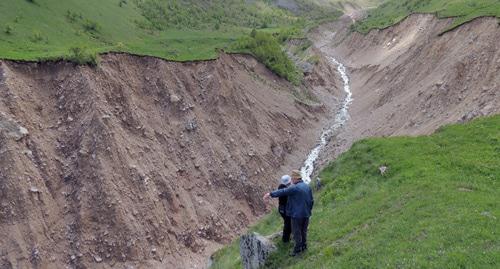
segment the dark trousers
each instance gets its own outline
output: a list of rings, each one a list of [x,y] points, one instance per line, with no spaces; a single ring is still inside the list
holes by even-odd
[[[309,222],[309,218],[292,218],[292,230],[295,243],[294,249],[294,253],[297,253],[302,251],[306,249],[307,247],[307,231]]]
[[[283,213],[279,213],[282,217],[284,222],[283,229],[282,241],[285,242],[285,243],[290,241],[290,238],[292,230],[291,218]]]

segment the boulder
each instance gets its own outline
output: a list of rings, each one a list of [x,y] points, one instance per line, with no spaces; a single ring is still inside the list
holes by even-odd
[[[383,165],[379,167],[379,171],[382,176],[384,176],[388,168],[387,166]]]
[[[4,113],[0,114],[0,132],[5,134],[6,136],[18,141],[20,140],[29,134],[28,130],[22,126],[21,126],[11,119],[6,117]]]
[[[170,102],[173,103],[177,103],[181,101],[181,98],[178,96],[174,94],[171,94],[170,97]]]
[[[314,68],[314,65],[308,62],[300,62],[298,65],[301,70],[302,70],[304,74],[311,74]]]
[[[272,252],[276,250],[276,246],[271,242],[271,240],[256,233],[252,233],[241,236],[240,241],[240,254],[244,269],[255,269],[259,268],[264,265],[266,260]]]
[[[195,131],[198,127],[198,123],[197,123],[196,119],[192,119],[188,121],[185,125],[185,127],[186,131],[191,132]]]

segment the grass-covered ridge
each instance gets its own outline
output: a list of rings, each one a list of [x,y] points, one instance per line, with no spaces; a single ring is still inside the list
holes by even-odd
[[[110,51],[119,51],[142,55],[149,55],[179,61],[211,59],[217,57],[216,48],[224,48],[239,36],[253,28],[267,27],[276,29],[295,26],[298,19],[282,10],[260,1],[250,4],[237,0],[192,1],[140,0],[67,0],[63,1],[53,0],[2,0],[0,4],[0,58],[18,60],[35,60],[70,56],[72,48],[78,47],[91,53],[98,53]]]
[[[471,123],[447,126],[431,136],[415,137],[376,138],[360,141],[325,169],[320,175],[325,185],[322,191],[316,194],[316,203],[311,221],[308,252],[298,258],[287,257],[290,247],[279,244],[279,250],[270,259],[266,268],[498,268],[500,264],[500,147],[500,115],[476,120]],[[241,268],[237,242],[215,254],[214,268]],[[281,224],[278,215],[274,212],[253,229],[266,235],[279,230]],[[388,168],[386,175],[381,175],[378,168],[385,164]]]
[[[70,55],[72,48],[78,47],[91,53],[114,51],[128,52],[134,54],[155,56],[171,60],[182,61],[212,59],[217,56],[217,49],[225,49],[240,36],[248,34],[253,29],[263,29],[276,32],[293,28],[301,28],[316,19],[304,13],[295,14],[274,5],[274,1],[262,0],[248,1],[242,0],[82,0],[1,0],[0,5],[0,59],[25,60],[33,60],[59,58]],[[334,18],[340,14],[334,7],[328,8],[312,5],[310,12],[324,10]]]
[[[368,17],[354,25],[354,29],[362,33],[366,33],[373,29],[382,29],[393,25],[404,19],[409,15],[415,13],[430,13],[435,14],[440,18],[454,18],[454,21],[448,30],[452,29],[475,18],[479,17],[490,16],[500,18],[500,0],[388,0],[377,8],[373,9],[368,12]]]
[[[39,61],[65,59],[81,64],[97,65],[98,61],[98,54],[108,52],[125,52],[133,54],[153,56],[176,61],[187,61],[215,59],[220,49],[232,52],[251,52],[275,72],[297,84],[297,76],[291,74],[296,71],[286,66],[289,61],[283,61],[281,48],[275,49],[275,41],[265,43],[273,45],[273,49],[240,47],[234,45],[241,37],[248,36],[254,29],[270,33],[300,33],[304,29],[320,20],[337,18],[341,13],[337,6],[316,2],[307,4],[306,8],[295,13],[276,5],[276,1],[268,0],[90,0],[83,1],[76,0],[1,0],[0,5],[0,59]],[[324,3],[337,0],[329,0]]]

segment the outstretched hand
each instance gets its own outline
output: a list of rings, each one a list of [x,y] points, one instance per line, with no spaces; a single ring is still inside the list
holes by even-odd
[[[270,198],[270,193],[266,193],[263,197],[264,200],[266,200]]]

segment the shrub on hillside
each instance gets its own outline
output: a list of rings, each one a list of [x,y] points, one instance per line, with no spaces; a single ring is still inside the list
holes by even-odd
[[[223,26],[231,26],[263,28],[274,27],[278,25],[289,25],[295,23],[297,20],[286,11],[275,6],[267,1],[259,1],[251,3],[240,0],[213,0],[209,1],[189,0],[177,1],[151,0],[136,1],[138,7],[142,14],[156,30],[173,29],[215,29],[216,25]]]
[[[79,20],[83,19],[83,17],[81,13],[74,12],[70,10],[67,10],[66,15],[67,20],[72,23],[73,23]]]
[[[34,30],[30,38],[32,42],[37,43],[41,42],[45,40],[46,40],[46,39],[42,33],[43,32],[37,31],[39,30]]]
[[[318,55],[314,55],[310,57],[307,59],[307,63],[308,62],[314,65],[318,64],[320,61],[320,57]]]
[[[70,49],[69,54],[65,59],[65,60],[73,62],[80,65],[86,65],[95,66],[98,64],[98,60],[97,53],[89,51],[87,48],[83,47],[73,47],[71,48]]]
[[[97,22],[87,19],[85,19],[82,26],[86,32],[94,34],[99,32],[101,27],[100,26]]]
[[[11,35],[13,33],[14,29],[12,25],[8,24],[6,24],[4,29],[4,33],[8,35]]]
[[[296,85],[300,84],[301,78],[302,78],[300,73],[294,64],[283,50],[280,45],[277,39],[270,34],[253,30],[250,35],[239,39],[234,46],[234,49],[238,51],[245,51],[252,54],[269,68],[281,77],[286,79]]]

